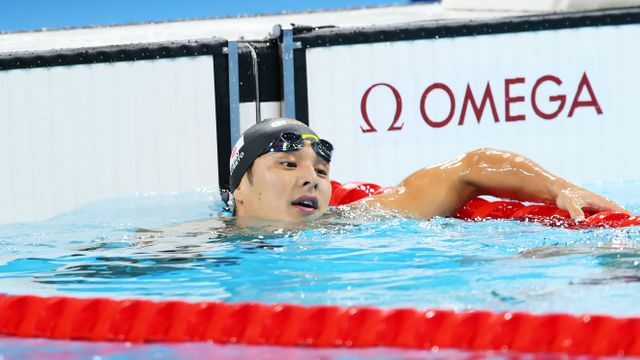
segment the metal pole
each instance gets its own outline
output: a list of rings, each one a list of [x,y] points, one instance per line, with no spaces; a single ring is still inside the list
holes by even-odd
[[[290,118],[296,118],[295,99],[295,89],[294,62],[293,51],[295,47],[293,40],[293,26],[289,24],[285,25],[277,26],[275,30],[282,35],[281,40],[281,55],[283,74],[284,111],[284,116]]]
[[[253,67],[253,71],[255,86],[255,94],[256,120],[256,124],[262,120],[261,113],[261,109],[259,81],[258,59],[257,54],[253,46],[249,43],[244,43],[249,49],[251,53]]]
[[[234,145],[239,138],[241,133],[240,124],[239,97],[239,78],[238,55],[238,42],[230,40],[227,47],[228,61],[229,93],[230,126],[231,144]]]

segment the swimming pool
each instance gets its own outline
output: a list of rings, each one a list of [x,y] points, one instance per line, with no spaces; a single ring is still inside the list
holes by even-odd
[[[319,223],[310,230],[254,228],[242,235],[226,230],[232,221],[228,218],[179,225],[189,220],[216,216],[221,205],[216,192],[202,190],[178,194],[143,194],[97,201],[44,222],[0,225],[0,244],[3,248],[0,269],[0,288],[3,293],[168,300],[243,302],[356,305],[396,308],[400,307],[508,311],[522,310],[537,313],[599,313],[621,316],[639,316],[634,295],[640,290],[639,253],[640,232],[639,228],[571,230],[510,221],[467,222],[453,219],[422,221],[409,220],[386,214],[370,214],[363,218],[348,214]],[[0,342],[4,356],[17,356],[23,347],[35,343],[51,348],[82,349],[88,353],[121,356],[123,344],[68,342],[4,338]],[[588,188],[618,201],[635,213],[640,213],[640,180],[621,183],[587,184]],[[192,351],[204,344],[164,345],[127,347],[126,356],[141,356],[146,350],[169,354]],[[364,355],[343,350],[326,350],[329,357],[385,356],[368,353]],[[232,348],[217,346],[217,352],[252,351],[253,347]]]

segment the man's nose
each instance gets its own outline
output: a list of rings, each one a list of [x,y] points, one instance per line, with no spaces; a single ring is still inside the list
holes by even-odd
[[[318,188],[318,177],[314,167],[310,165],[299,166],[299,182],[302,187],[312,187],[314,190]]]

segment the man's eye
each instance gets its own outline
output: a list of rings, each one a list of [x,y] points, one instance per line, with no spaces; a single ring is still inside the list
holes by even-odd
[[[291,168],[296,168],[297,166],[295,162],[285,161],[281,162],[281,163],[284,167]]]
[[[327,171],[326,171],[322,169],[316,169],[316,172],[318,175],[325,176],[327,175]]]

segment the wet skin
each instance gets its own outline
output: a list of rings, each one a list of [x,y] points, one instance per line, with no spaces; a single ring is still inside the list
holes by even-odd
[[[517,200],[552,204],[568,211],[573,219],[585,218],[583,210],[604,211],[610,210],[628,212],[614,202],[569,182],[550,173],[539,165],[524,156],[509,152],[491,149],[479,149],[446,162],[418,170],[404,179],[401,183],[386,194],[365,199],[370,205],[398,211],[410,217],[428,219],[437,216],[453,216],[462,205],[472,198],[481,195],[486,195]]]
[[[514,153],[490,149],[478,149],[446,162],[421,169],[411,174],[387,193],[366,198],[360,201],[359,208],[371,207],[390,210],[411,218],[428,219],[438,216],[451,216],[471,198],[481,195],[489,195],[523,201],[539,202],[553,204],[568,211],[574,219],[584,218],[583,209],[598,211],[612,210],[627,212],[614,202],[553,175],[531,160]],[[261,219],[273,221],[296,222],[318,219],[327,209],[331,193],[329,177],[329,164],[317,156],[306,140],[303,150],[286,153],[268,153],[255,160],[253,167],[253,183],[249,182],[247,173],[234,193],[238,219]]]
[[[246,173],[234,193],[238,218],[291,222],[314,220],[318,218],[327,211],[331,193],[331,186],[329,176],[330,165],[314,152],[309,141],[305,141],[304,147],[300,151],[266,153],[255,160],[252,169],[253,179],[249,182],[249,177]]]

